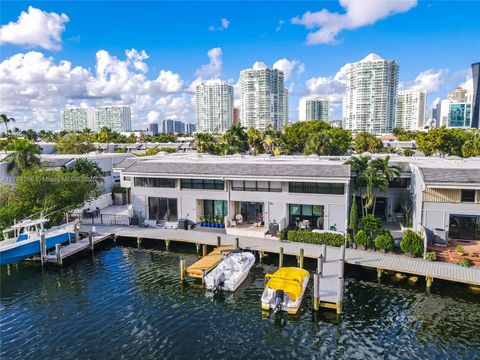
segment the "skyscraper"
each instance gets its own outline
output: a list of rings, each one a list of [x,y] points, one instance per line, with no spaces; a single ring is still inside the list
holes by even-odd
[[[149,126],[149,130],[153,135],[157,135],[158,133],[158,123],[150,123]]]
[[[386,60],[372,53],[360,61],[352,64],[348,67],[346,77],[346,90],[343,102],[343,127],[350,130],[367,131],[374,134],[391,133],[395,123],[395,107],[397,91],[399,65],[393,60]]]
[[[61,129],[68,131],[81,131],[87,128],[95,131],[95,112],[93,108],[66,108],[61,115]]]
[[[113,131],[120,132],[128,132],[132,130],[131,125],[131,118],[130,107],[126,106],[107,106],[103,107],[95,108],[95,126],[98,131],[103,127],[107,127]]]
[[[265,130],[268,125],[272,125],[274,130],[281,130],[287,124],[288,118],[288,91],[284,86],[284,73],[280,70],[268,68],[263,62],[256,62],[251,69],[242,70],[240,74],[241,92],[241,125],[247,128],[255,128],[259,130]]]
[[[472,112],[471,128],[480,128],[480,62],[472,64],[473,91]]]
[[[196,130],[203,132],[223,132],[229,129],[233,124],[233,87],[222,80],[217,79],[215,80],[210,80],[197,85],[196,90]]]
[[[462,86],[457,86],[457,87],[455,90],[448,93],[448,100],[451,102],[457,103],[466,102],[466,100],[467,90],[461,87]]]
[[[413,131],[424,128],[426,108],[426,92],[421,90],[414,90],[398,91],[396,106],[395,123],[395,127]]]
[[[299,120],[304,121],[317,120],[328,121],[329,113],[329,101],[326,99],[318,97],[308,97],[300,99],[299,110]]]

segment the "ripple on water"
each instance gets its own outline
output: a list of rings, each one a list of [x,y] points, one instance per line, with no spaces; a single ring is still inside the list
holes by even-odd
[[[469,359],[480,358],[480,299],[458,296],[458,289],[444,289],[427,297],[424,291],[368,282],[356,275],[347,279],[344,312],[340,320],[334,313],[323,311],[316,315],[311,315],[311,295],[308,291],[304,309],[299,316],[263,316],[258,303],[264,286],[264,273],[276,269],[268,265],[259,265],[253,268],[245,284],[235,293],[210,295],[190,282],[183,286],[178,279],[178,263],[180,254],[124,247],[114,247],[96,253],[94,257],[81,258],[59,270],[50,267],[43,270],[36,263],[27,263],[12,269],[8,277],[3,268],[1,273],[0,334],[1,344],[0,355],[1,359],[83,359],[90,358],[113,359],[188,359],[251,358],[274,359],[284,358],[359,359],[397,358],[412,359],[438,358]],[[182,254],[190,264],[195,261],[196,256],[188,252]]]

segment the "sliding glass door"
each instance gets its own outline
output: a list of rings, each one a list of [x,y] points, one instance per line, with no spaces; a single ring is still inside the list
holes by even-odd
[[[480,216],[476,215],[451,215],[450,217],[449,236],[451,239],[466,240],[480,240]]]
[[[161,220],[169,222],[174,222],[178,221],[177,206],[177,198],[163,198],[149,197],[148,202],[149,200],[149,220]]]

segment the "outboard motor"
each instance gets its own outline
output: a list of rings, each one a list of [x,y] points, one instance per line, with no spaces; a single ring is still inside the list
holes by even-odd
[[[284,291],[282,290],[276,290],[275,293],[275,302],[274,313],[275,313],[282,310],[282,304],[284,300]]]

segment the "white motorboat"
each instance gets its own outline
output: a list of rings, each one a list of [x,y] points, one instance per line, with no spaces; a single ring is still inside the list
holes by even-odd
[[[238,250],[228,253],[219,265],[205,276],[204,281],[207,290],[215,291],[217,290],[234,291],[244,282],[247,277],[249,272],[255,261],[255,256],[250,252]]]
[[[290,267],[282,267],[273,274],[267,274],[266,277],[268,280],[264,291],[262,295],[261,301],[263,310],[285,311],[289,314],[296,314],[300,307],[305,294],[309,279],[309,273],[305,269]]]

